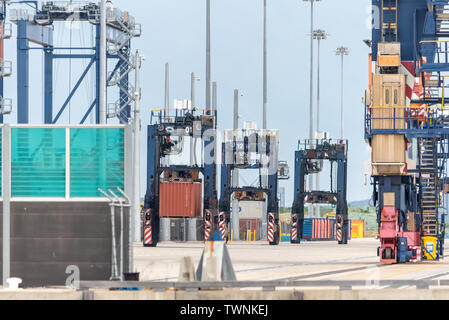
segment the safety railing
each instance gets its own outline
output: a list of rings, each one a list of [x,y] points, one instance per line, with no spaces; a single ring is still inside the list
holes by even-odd
[[[426,50],[431,50],[427,48],[430,48],[435,53],[435,57],[436,61],[427,61],[425,62],[431,63],[435,62],[436,63],[445,63],[449,61],[449,41],[447,40],[424,40],[420,42],[419,41],[418,50],[418,51],[421,57],[425,56]]]
[[[217,113],[216,109],[208,108],[199,108],[193,107],[195,108],[169,108],[155,109],[151,111],[150,124],[163,123],[174,123],[177,117],[185,117],[189,113],[195,116],[202,115],[211,115],[216,117]]]
[[[300,150],[315,149],[318,145],[322,145],[326,144],[333,145],[338,144],[347,145],[349,140],[345,139],[299,139],[298,142],[298,150]]]
[[[423,85],[426,89],[426,98],[440,98],[440,92],[435,88],[443,88],[443,92],[445,86],[444,81],[446,76],[441,73],[445,72],[449,72],[449,41],[445,40],[423,40],[418,45],[418,57],[419,64],[415,66],[419,70],[424,73]],[[442,97],[444,100],[444,91]]]
[[[416,129],[425,127],[426,129],[437,128],[449,128],[449,106],[443,105],[433,106],[424,105],[420,106],[376,106],[366,107],[365,112],[365,127],[366,133],[369,137],[373,134],[403,134],[410,129]]]

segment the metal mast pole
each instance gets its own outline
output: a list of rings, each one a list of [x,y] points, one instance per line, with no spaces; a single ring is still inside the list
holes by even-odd
[[[322,38],[318,37],[318,52],[317,80],[317,126],[316,131],[318,135],[320,131],[320,43],[321,39]],[[320,189],[320,173],[316,173],[316,188],[315,188],[318,192]],[[316,204],[314,212],[316,218],[320,218],[320,205]]]
[[[218,104],[218,99],[217,86],[217,82],[212,82],[212,106],[214,110],[217,110]]]
[[[341,137],[343,140],[344,136],[344,94],[344,56],[342,53],[341,58]]]
[[[319,0],[304,0],[302,1],[310,2],[311,6],[311,14],[310,37],[310,102],[309,111],[310,115],[309,122],[309,139],[312,141],[314,137],[313,118],[313,65],[314,61],[313,56],[313,32],[314,14],[313,16],[314,2]],[[313,175],[309,175],[309,184],[308,189],[312,191],[313,189]],[[310,206],[312,212],[309,212],[309,217],[313,217],[313,208],[314,207]]]
[[[267,128],[267,105],[268,101],[267,94],[267,0],[264,0],[264,35],[263,56],[263,129],[266,130]]]
[[[99,120],[100,124],[107,124],[107,116],[106,112],[107,104],[107,52],[106,27],[106,0],[101,0],[100,28],[100,90],[100,101],[99,106],[100,112],[100,118]]]
[[[2,248],[2,265],[3,287],[8,287],[7,280],[10,276],[10,269],[11,263],[10,258],[10,232],[11,224],[10,199],[11,195],[10,184],[10,169],[11,157],[10,152],[11,136],[10,138],[11,130],[10,126],[6,124],[3,129],[2,140],[2,169],[2,190],[3,204],[2,237],[3,241]]]
[[[206,109],[209,110],[211,106],[211,33],[210,26],[211,28],[210,17],[210,0],[206,0]]]
[[[192,71],[191,76],[191,108],[194,109],[195,105],[195,80],[198,78],[196,78],[194,73]]]
[[[169,92],[169,63],[166,63],[165,68],[165,101],[164,105],[163,122],[167,121],[168,119],[170,102],[169,99],[170,99]],[[168,167],[170,163],[170,156],[166,154],[163,161],[164,165]]]
[[[232,212],[231,221],[233,233],[233,240],[239,240],[239,226],[238,205],[238,201],[234,199],[232,201]],[[234,118],[233,127],[235,133],[238,130],[239,106],[239,90],[235,89],[234,92]],[[234,169],[232,176],[232,186],[235,188],[239,186],[239,174],[238,169]]]
[[[327,39],[327,33],[323,30],[315,30],[313,33],[313,39],[316,39],[318,43],[318,49],[317,53],[318,57],[317,66],[317,112],[316,133],[318,134],[320,131],[320,50],[321,40],[323,40]],[[316,173],[316,190],[319,191],[320,189],[320,173]],[[315,216],[320,219],[320,205],[316,204],[318,205],[315,205]]]
[[[195,107],[195,82],[197,78],[196,78],[194,73],[192,71],[191,76],[191,103],[192,113]],[[195,150],[194,149],[194,139],[193,134],[192,137],[190,139],[190,166],[193,166],[194,164],[194,153],[197,151]]]
[[[317,38],[318,40],[318,50],[317,54],[318,54],[317,74],[317,125],[316,132],[319,133],[320,131],[320,44],[321,38]]]
[[[349,49],[343,46],[340,47],[336,49],[336,55],[341,55],[341,139],[344,139],[344,57],[345,55],[349,55]]]
[[[313,10],[314,0],[310,0],[311,6],[311,24],[310,28],[311,32],[310,45],[310,103],[309,110],[310,114],[309,123],[309,137],[312,141],[313,137],[313,85],[313,61],[314,63],[313,54]],[[312,185],[312,180],[310,176],[310,188]]]
[[[164,112],[164,116],[166,116],[168,115],[169,105],[170,104],[169,99],[169,63],[166,63],[165,68],[165,99],[164,108],[165,108]]]
[[[134,214],[132,215],[134,220],[132,226],[134,226],[133,233],[129,238],[133,241],[139,241],[140,235],[140,139],[141,127],[140,110],[141,98],[140,75],[141,63],[143,58],[137,50],[136,55],[135,87],[136,88],[135,95],[134,124],[134,191],[133,195],[134,197],[133,202]],[[133,265],[131,260],[130,262],[131,270],[128,272],[133,272]],[[132,249],[132,241],[130,245]]]

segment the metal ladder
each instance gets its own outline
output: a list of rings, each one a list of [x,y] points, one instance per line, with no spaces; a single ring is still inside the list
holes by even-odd
[[[420,164],[421,172],[421,177],[422,199],[421,203],[423,215],[422,219],[423,235],[426,236],[438,236],[438,211],[437,184],[438,176],[437,178],[436,168],[435,143],[433,139],[423,139],[422,142],[421,165]]]
[[[398,0],[381,0],[381,12],[382,30],[381,34],[383,42],[394,42],[398,40]]]
[[[436,1],[434,0],[433,3],[435,6],[435,11],[436,29],[437,35],[441,37],[445,37],[449,36],[449,9],[447,6],[449,5],[449,1],[438,0]]]

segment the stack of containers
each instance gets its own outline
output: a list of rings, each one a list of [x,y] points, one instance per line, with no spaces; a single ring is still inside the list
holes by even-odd
[[[164,181],[160,183],[160,200],[159,204],[161,228],[160,240],[164,241],[197,241],[202,240],[200,236],[202,209],[202,183],[199,181],[186,180],[182,181]]]
[[[336,221],[333,219],[327,219],[305,218],[304,221],[303,240],[312,241],[331,241],[336,240],[335,235]],[[348,224],[348,239],[351,240],[351,222],[349,219]]]

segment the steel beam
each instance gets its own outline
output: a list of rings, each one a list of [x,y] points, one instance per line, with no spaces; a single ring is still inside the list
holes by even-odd
[[[120,74],[123,78],[121,79],[119,88],[120,102],[120,109],[124,109],[122,112],[122,116],[128,120],[131,118],[131,109],[130,105],[126,106],[128,100],[129,82],[129,77],[128,70],[129,66],[127,61],[121,58],[119,59],[120,67]],[[127,53],[123,54],[127,57],[128,61],[130,56],[129,51],[130,46],[126,45],[122,50],[122,51]]]
[[[11,138],[10,135],[11,129],[9,125],[5,125],[2,130],[2,178],[2,187],[3,209],[3,215],[2,236],[3,240],[2,259],[3,286],[7,287],[7,280],[10,276],[11,257],[10,254],[10,232],[11,228],[10,205],[11,192],[10,173],[11,156],[10,151]]]
[[[19,20],[17,23],[17,99],[18,109],[17,122],[20,124],[29,124],[29,49],[29,44],[27,34],[27,30],[28,20]]]
[[[45,94],[44,101],[45,101],[44,106],[44,124],[52,124],[53,116],[53,50],[50,48],[46,48],[44,56],[44,62],[45,66],[44,70],[44,90]]]
[[[95,61],[96,60],[92,59],[81,76],[76,84],[72,90],[70,94],[66,100],[55,118],[52,123],[55,124],[56,124],[62,114],[67,106],[79,87],[89,71],[91,67],[94,63]]]
[[[97,90],[96,91],[96,107],[95,112],[96,124],[100,124],[100,89],[99,91],[100,83],[100,75],[101,71],[100,64],[100,54],[101,40],[100,42],[101,34],[101,30],[100,25],[96,25],[96,48],[95,52],[96,76],[96,80],[95,80]]]
[[[91,113],[95,106],[96,106],[97,102],[95,99],[93,102],[86,113],[82,119],[80,123],[81,125],[84,124],[88,117]]]

